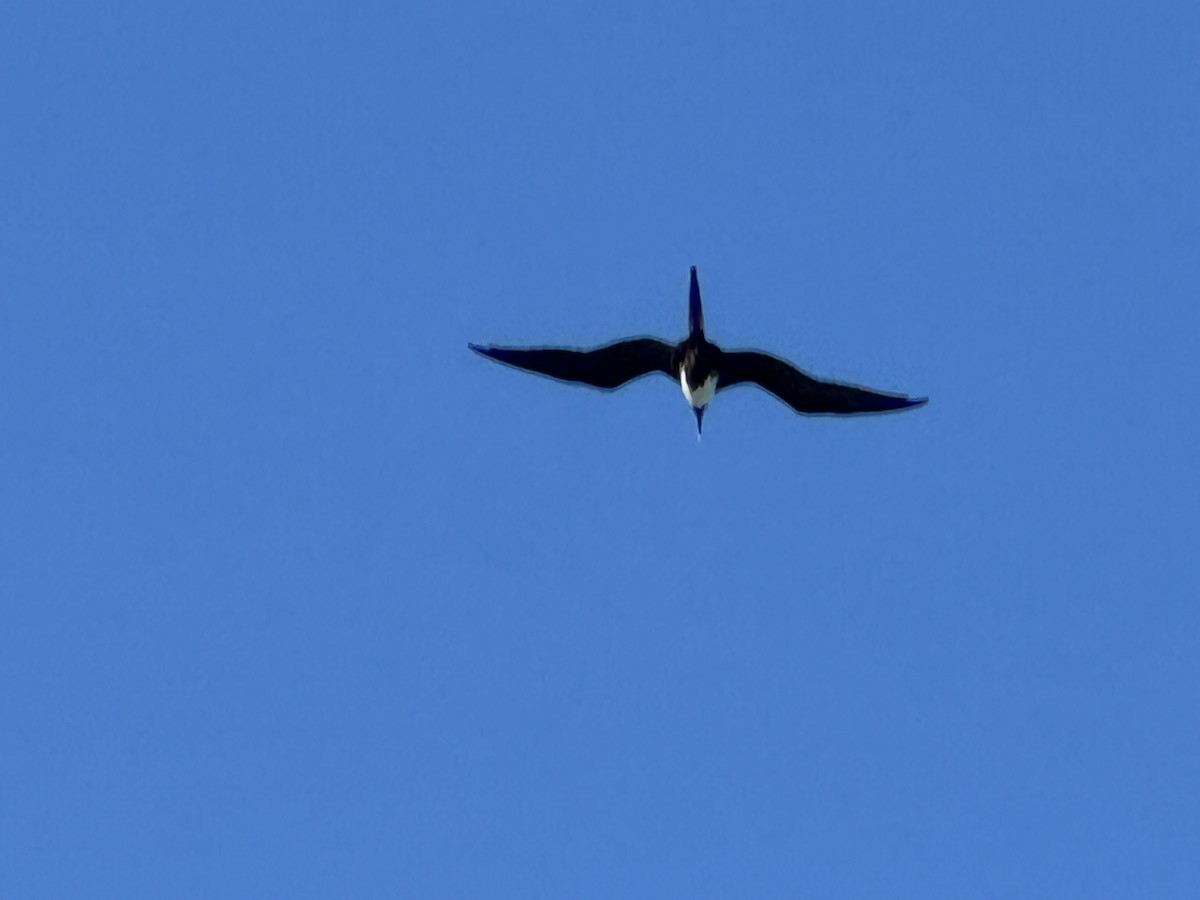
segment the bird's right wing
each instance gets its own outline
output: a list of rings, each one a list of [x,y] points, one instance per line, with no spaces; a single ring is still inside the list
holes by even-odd
[[[673,347],[665,342],[651,338],[632,338],[589,350],[562,348],[514,348],[468,345],[473,351],[514,367],[563,381],[581,383],[608,390],[617,388],[636,378],[655,372],[661,372],[673,377],[671,362]]]
[[[854,414],[877,413],[923,405],[927,399],[911,399],[905,396],[878,392],[856,386],[816,379],[787,362],[768,354],[755,351],[722,352],[718,374],[718,391],[743,383],[753,383],[768,391],[800,413],[811,414]]]

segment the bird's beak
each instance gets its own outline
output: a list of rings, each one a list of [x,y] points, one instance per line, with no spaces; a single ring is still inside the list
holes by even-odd
[[[706,409],[706,406],[692,408],[696,418],[698,440],[700,439],[702,432],[702,420]]]

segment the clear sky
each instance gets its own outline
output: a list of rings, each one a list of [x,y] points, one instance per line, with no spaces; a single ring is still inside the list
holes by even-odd
[[[1200,897],[1200,583],[1197,448],[1200,438],[1200,7],[1195,3],[880,3],[19,3],[0,12],[0,889],[2,897]],[[612,394],[562,386],[475,357],[466,342],[590,345],[633,334],[682,337],[689,265],[699,266],[709,338],[727,347],[763,347],[820,374],[932,399],[923,410],[852,420],[801,417],[752,387],[721,394],[710,406],[701,443],[678,386],[657,375]]]

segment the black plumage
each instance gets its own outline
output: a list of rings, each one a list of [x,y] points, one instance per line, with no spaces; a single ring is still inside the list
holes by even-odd
[[[689,335],[676,345],[648,337],[629,338],[592,349],[548,347],[518,348],[468,345],[477,353],[521,369],[564,381],[612,390],[648,374],[661,373],[680,381],[695,411],[698,428],[708,399],[696,403],[696,395],[711,375],[715,374],[717,393],[740,384],[754,384],[777,397],[798,413],[813,415],[855,415],[887,412],[920,406],[928,401],[817,378],[778,357],[759,351],[725,351],[705,338],[699,285],[695,266],[691,268],[689,291]]]
[[[815,378],[782,359],[757,351],[719,351],[717,393],[745,382],[754,384],[771,393],[799,413],[851,415],[885,412],[913,407],[927,403],[925,398],[913,399],[900,395],[876,391],[852,385]]]
[[[671,344],[652,338],[634,338],[616,342],[590,350],[563,348],[511,348],[469,345],[475,352],[512,366],[563,381],[581,383],[608,390],[616,389],[635,379],[654,372],[673,375],[671,366],[674,349]]]

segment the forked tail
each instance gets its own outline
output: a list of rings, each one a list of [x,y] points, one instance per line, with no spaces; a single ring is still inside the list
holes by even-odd
[[[701,302],[701,297],[696,267],[692,266],[690,270],[689,313],[689,331],[691,335],[703,334],[703,316]]]

